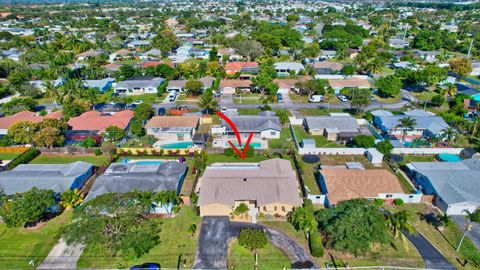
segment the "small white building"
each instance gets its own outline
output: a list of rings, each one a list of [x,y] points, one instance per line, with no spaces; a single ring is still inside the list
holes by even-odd
[[[365,154],[370,163],[371,163],[374,165],[379,166],[382,164],[383,158],[383,154],[379,152],[376,148],[368,148]]]

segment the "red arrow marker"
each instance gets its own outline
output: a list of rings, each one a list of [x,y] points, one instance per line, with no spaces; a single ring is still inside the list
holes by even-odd
[[[242,146],[241,137],[234,123],[228,117],[223,114],[219,112],[215,113],[224,120],[230,125],[236,136],[239,147],[241,147]],[[243,148],[243,153],[236,147],[234,145],[231,141],[228,141],[229,144],[242,159],[245,159],[247,150],[250,142],[254,134],[254,131],[252,131],[249,136],[245,145]]]

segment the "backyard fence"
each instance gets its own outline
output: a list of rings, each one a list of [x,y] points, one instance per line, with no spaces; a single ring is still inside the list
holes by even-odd
[[[395,148],[392,150],[392,154],[407,155],[435,155],[439,154],[444,153],[459,155],[463,153],[464,148]]]
[[[92,147],[86,148],[82,147],[67,146],[63,147],[54,147],[50,148],[44,147],[37,147],[37,148],[42,154],[49,155],[93,155],[96,150],[96,149],[100,149],[100,147]]]

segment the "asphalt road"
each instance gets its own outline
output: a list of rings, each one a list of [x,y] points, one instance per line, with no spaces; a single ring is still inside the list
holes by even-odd
[[[307,252],[301,246],[281,232],[274,229],[255,224],[239,222],[230,222],[228,217],[203,217],[199,239],[199,243],[193,268],[198,269],[227,269],[228,242],[237,236],[242,228],[254,228],[262,230],[266,232],[270,242],[284,252],[290,259],[292,268],[311,268],[316,266],[311,261]]]
[[[425,269],[457,269],[420,233],[417,235],[411,235],[405,234],[406,236],[412,243],[416,248],[422,257],[425,263]]]

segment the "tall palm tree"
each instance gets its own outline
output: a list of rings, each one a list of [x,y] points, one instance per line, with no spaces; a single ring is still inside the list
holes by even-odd
[[[408,243],[403,233],[412,234],[416,233],[413,222],[413,218],[410,212],[406,210],[403,210],[398,212],[386,212],[387,219],[386,222],[388,228],[390,232],[393,236],[395,238],[401,239],[405,246],[408,247]]]
[[[207,89],[202,95],[199,101],[199,106],[204,109],[205,109],[206,114],[209,114],[217,107],[218,103],[213,94],[211,89]]]
[[[441,135],[442,139],[446,140],[447,142],[451,142],[455,141],[456,138],[458,134],[458,132],[454,129],[450,127],[449,127],[442,130]]]
[[[98,99],[97,90],[94,88],[88,88],[86,92],[86,97],[88,101],[92,107],[93,110],[94,108],[94,106],[98,103]]]
[[[413,130],[416,125],[416,120],[409,116],[404,118],[399,119],[396,128],[401,128],[402,130],[402,141],[405,142],[405,138],[407,134],[407,132]]]
[[[367,66],[367,72],[375,74],[379,74],[383,65],[383,61],[378,57],[375,57]]]

